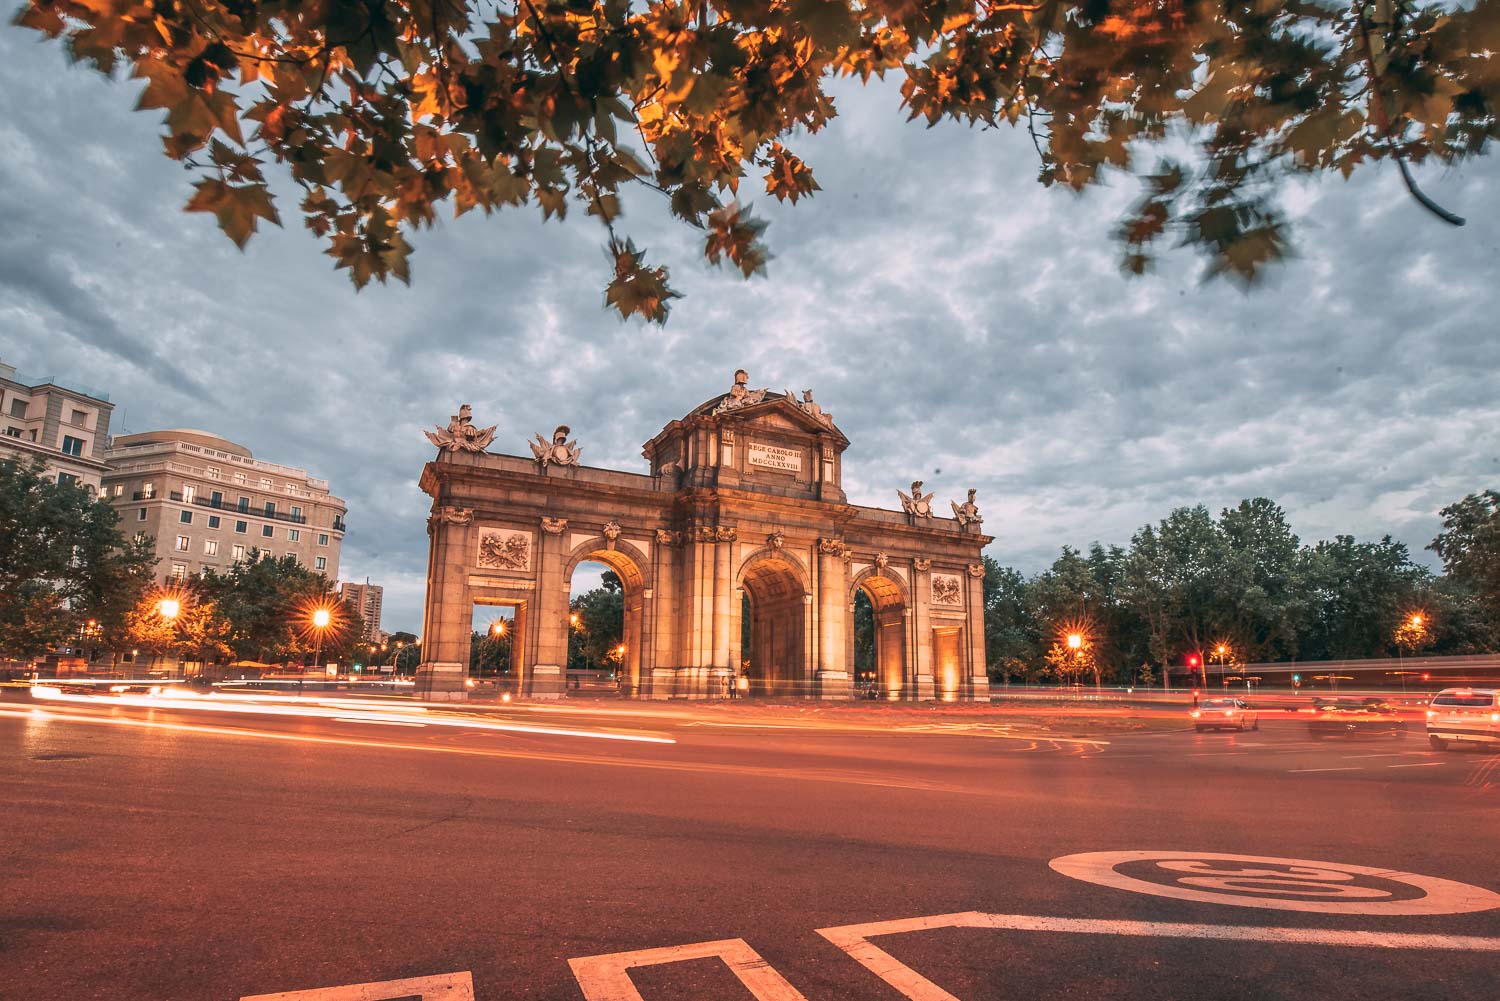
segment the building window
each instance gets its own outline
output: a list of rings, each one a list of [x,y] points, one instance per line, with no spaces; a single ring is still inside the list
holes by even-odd
[[[269,525],[262,526],[262,536],[266,538],[272,537],[273,533],[273,526]]]
[[[82,455],[83,447],[83,440],[71,436],[64,435],[62,443],[62,451],[66,454],[78,457]]]
[[[329,543],[329,537],[327,534],[319,533],[317,539],[317,544],[320,546],[327,546]]]
[[[249,509],[250,499],[244,496],[239,496],[237,504],[237,509],[241,512],[248,512]]]
[[[10,416],[16,418],[25,419],[27,415],[28,404],[27,400],[17,398],[11,401]]]
[[[113,496],[118,497],[122,496],[124,491],[123,484],[118,483],[113,486]]]
[[[290,561],[294,564],[299,564],[300,562],[299,558],[295,552],[290,552],[283,558]]]
[[[217,540],[206,540],[204,546],[204,555],[209,556],[217,556],[219,544]]]
[[[210,499],[210,506],[217,508],[222,507],[223,496],[220,491],[215,490],[211,492]]]
[[[150,482],[143,483],[141,494],[143,499],[153,499],[155,491],[154,483]]]
[[[72,410],[72,424],[79,426],[83,426],[86,422],[87,416],[85,412],[81,410]]]
[[[259,482],[261,489],[268,491],[273,489],[273,481],[269,478],[262,477]]]
[[[78,479],[77,475],[60,472],[57,477],[57,481],[59,485],[73,485],[77,483]]]
[[[213,466],[207,466],[205,472],[207,478],[217,480],[221,479],[221,471],[219,467]]]
[[[247,522],[240,520],[235,521],[235,527],[234,531],[239,534],[245,534],[247,531]]]
[[[138,542],[145,540],[148,534],[143,531],[139,530],[135,532],[134,539]]]
[[[188,503],[193,503],[196,498],[196,486],[191,484],[184,483],[182,492],[183,500]]]
[[[295,485],[292,483],[286,483],[284,486],[284,492],[290,495],[295,495],[297,491]]]
[[[241,472],[236,472],[233,476],[234,482],[237,484],[245,484],[247,481],[246,475]]]
[[[242,544],[236,544],[232,546],[231,556],[236,562],[243,561],[245,557],[245,546]]]
[[[175,550],[179,552],[186,552],[190,551],[190,537],[180,535],[176,537],[176,543]]]
[[[187,573],[187,567],[183,564],[173,563],[169,579],[174,582],[181,583],[185,580]]]
[[[220,520],[219,516],[208,516],[208,527],[212,529],[216,529],[220,527]]]
[[[264,507],[264,512],[267,517],[274,517],[276,513],[276,507],[275,502],[267,501]]]
[[[295,542],[300,541],[300,531],[295,529],[288,529],[288,541]]]
[[[179,520],[181,524],[192,524],[192,512],[187,510],[183,510],[179,512]]]
[[[22,430],[11,425],[5,428],[5,435],[17,439],[22,438]]]
[[[302,514],[302,508],[299,506],[292,506],[290,510],[291,514],[294,518],[301,518]]]
[[[327,562],[326,557],[320,556],[316,558],[316,569],[321,571],[327,569]]]
[[[138,511],[137,520],[143,522],[147,520],[147,509],[141,507]]]

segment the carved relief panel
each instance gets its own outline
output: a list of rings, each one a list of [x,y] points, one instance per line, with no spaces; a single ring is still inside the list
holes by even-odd
[[[479,532],[475,565],[480,569],[516,572],[529,572],[531,568],[532,544],[532,533],[496,528],[481,528]]]

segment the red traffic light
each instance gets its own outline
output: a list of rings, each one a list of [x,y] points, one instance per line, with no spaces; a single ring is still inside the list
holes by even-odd
[[[1422,679],[1424,682],[1430,680],[1431,676],[1427,671],[1422,674]]]
[[[1199,663],[1199,659],[1197,655],[1189,655],[1187,662],[1190,667],[1197,667]]]

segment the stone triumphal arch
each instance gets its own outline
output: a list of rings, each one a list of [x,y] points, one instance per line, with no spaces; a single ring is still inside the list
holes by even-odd
[[[973,700],[987,697],[981,550],[988,543],[973,496],[951,503],[954,517],[939,517],[919,481],[900,493],[902,511],[850,505],[841,487],[843,453],[850,442],[807,391],[802,397],[750,388],[742,370],[731,387],[664,428],[643,447],[650,473],[638,474],[585,466],[566,425],[530,443],[531,457],[490,453],[495,429],[474,426],[467,406],[429,437],[440,451],[423,469],[420,486],[433,500],[419,693],[432,698],[464,697],[474,604],[506,605],[515,610],[512,660],[527,695],[554,697],[565,688],[570,578],[583,561],[603,562],[618,574],[624,591],[623,689],[650,699],[722,696],[740,674],[754,693],[844,699],[853,695],[854,602],[862,591],[874,608],[876,689],[884,699]]]

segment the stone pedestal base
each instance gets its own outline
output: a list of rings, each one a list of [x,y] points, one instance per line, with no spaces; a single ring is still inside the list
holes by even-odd
[[[918,701],[933,701],[936,697],[936,692],[933,675],[918,674],[915,679],[915,684],[911,697]]]
[[[822,700],[851,700],[853,696],[853,688],[850,676],[847,671],[835,670],[825,670],[817,672],[818,690],[818,698]]]
[[[468,696],[465,674],[462,664],[454,662],[429,662],[419,664],[415,681],[415,693],[418,698],[428,701],[465,701]]]
[[[990,684],[987,677],[979,677],[971,680],[969,689],[965,696],[967,700],[978,702],[988,702],[990,698]]]
[[[561,699],[564,692],[564,669],[557,665],[545,665],[539,664],[534,666],[528,692],[528,697],[541,700]]]
[[[667,700],[673,697],[678,671],[668,668],[654,668],[651,672],[651,687],[649,697],[654,700]]]

